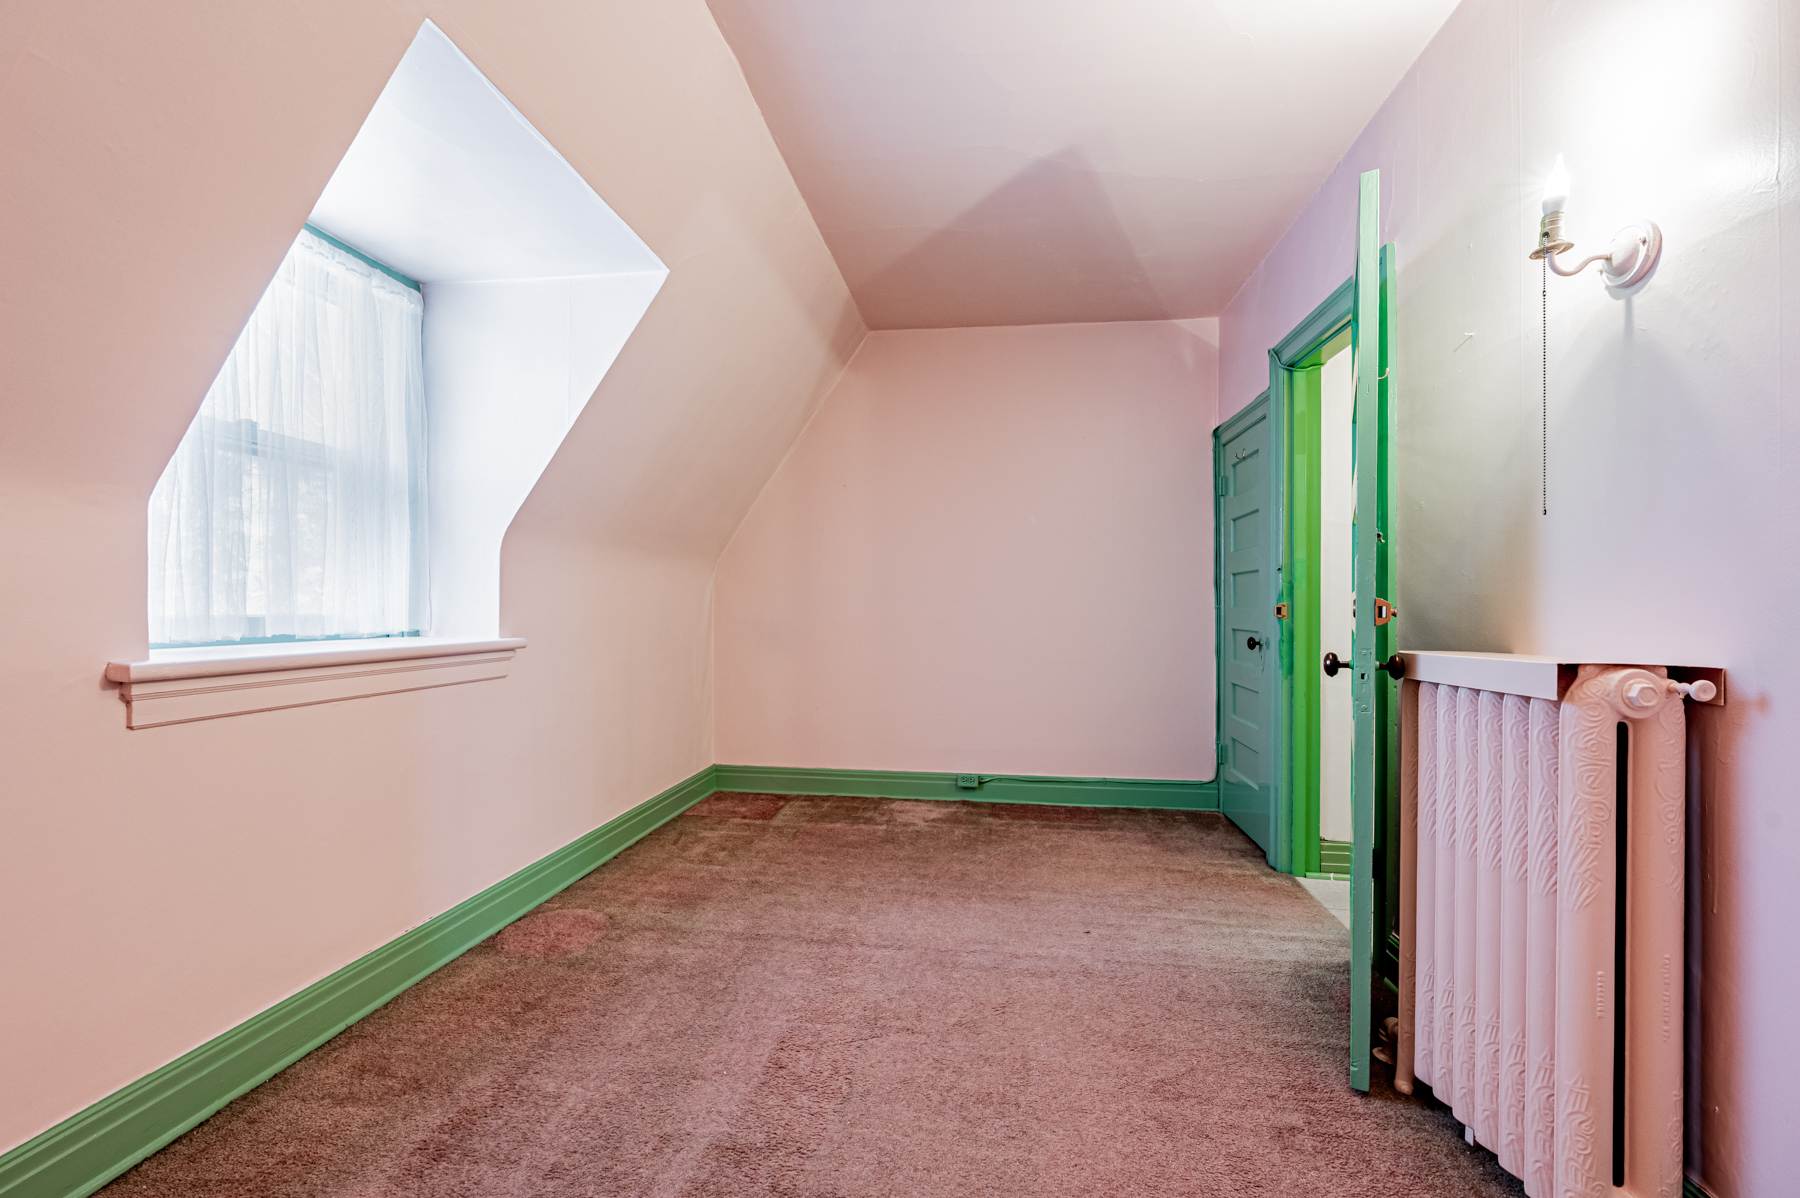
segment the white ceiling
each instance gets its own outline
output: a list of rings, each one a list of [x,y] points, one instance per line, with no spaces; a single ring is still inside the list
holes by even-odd
[[[1201,317],[1217,314],[1344,152],[1447,16],[1457,0],[708,0],[869,326],[893,328]]]

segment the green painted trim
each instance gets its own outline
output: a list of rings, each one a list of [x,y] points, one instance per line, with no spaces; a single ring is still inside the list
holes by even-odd
[[[304,230],[344,252],[349,254],[393,279],[414,290],[422,293],[422,286],[419,282],[372,257],[310,223],[306,222],[303,226]]]
[[[0,1156],[0,1195],[18,1198],[78,1198],[87,1195],[491,935],[505,927],[715,790],[713,766],[707,768],[593,831]]]
[[[1270,776],[1274,779],[1271,845],[1268,860],[1273,869],[1293,874],[1304,868],[1294,855],[1299,842],[1295,791],[1296,771],[1294,759],[1305,730],[1295,706],[1294,683],[1296,664],[1295,621],[1276,621],[1276,668],[1272,680],[1275,692]],[[1269,538],[1274,551],[1275,602],[1288,602],[1291,612],[1297,598],[1292,580],[1295,576],[1291,539],[1295,513],[1295,431],[1293,414],[1296,397],[1291,372],[1283,366],[1276,349],[1269,352],[1271,413],[1274,426],[1271,441],[1271,487],[1275,517]]]
[[[1319,622],[1321,531],[1319,509],[1323,483],[1321,472],[1322,404],[1319,370],[1325,360],[1346,348],[1354,337],[1355,277],[1341,284],[1270,351],[1270,394],[1276,398],[1281,445],[1277,455],[1283,489],[1280,499],[1280,601],[1288,603],[1290,615],[1279,630],[1280,698],[1275,749],[1280,779],[1276,805],[1279,851],[1270,855],[1272,867],[1300,876],[1321,871],[1318,854],[1320,732],[1319,705],[1322,675],[1317,666],[1325,651]]]
[[[970,790],[957,786],[958,774],[951,773],[715,765],[717,790],[800,795],[841,795],[862,797],[1209,811],[1218,809],[1217,780],[1202,781],[979,775],[979,786]]]
[[[1323,481],[1322,472],[1322,389],[1320,364],[1281,370],[1289,395],[1287,441],[1288,518],[1285,530],[1284,597],[1291,613],[1282,628],[1283,695],[1290,750],[1284,763],[1289,773],[1290,869],[1297,874],[1320,871],[1319,843],[1322,671],[1314,665],[1324,654],[1320,621]]]
[[[1379,535],[1381,450],[1387,438],[1381,410],[1381,370],[1380,173],[1374,169],[1359,176],[1358,238],[1353,345],[1356,394],[1353,440],[1357,492],[1353,530],[1353,565],[1357,606],[1353,650],[1352,694],[1356,720],[1352,804],[1353,842],[1350,907],[1351,988],[1350,1083],[1359,1092],[1370,1089],[1375,955],[1374,856],[1385,737],[1379,733],[1386,714],[1384,674],[1376,669],[1379,638],[1374,620],[1384,538]]]
[[[1350,348],[1353,340],[1352,322],[1348,318],[1335,332],[1319,343],[1316,349],[1294,365],[1294,369],[1307,369],[1321,366],[1339,353]]]
[[[1345,329],[1352,317],[1355,297],[1355,280],[1353,276],[1338,287],[1272,349],[1271,353],[1282,366],[1291,368],[1299,365]]]
[[[1320,869],[1324,872],[1348,875],[1352,857],[1352,842],[1320,840]]]
[[[1682,1194],[1683,1198],[1713,1198],[1712,1194],[1700,1183],[1690,1176],[1684,1174]]]
[[[1400,683],[1389,679],[1379,689],[1380,786],[1373,860],[1375,917],[1374,926],[1379,947],[1375,968],[1382,977],[1397,988],[1399,976],[1400,824]],[[1377,593],[1403,609],[1398,584],[1398,492],[1395,448],[1398,444],[1397,399],[1395,379],[1397,308],[1395,293],[1397,269],[1393,242],[1380,247],[1379,268],[1379,460]],[[1399,651],[1399,616],[1377,630],[1377,657],[1384,661]]]
[[[1213,537],[1215,598],[1214,642],[1215,680],[1215,733],[1216,759],[1215,781],[1222,777],[1226,718],[1229,700],[1225,626],[1228,615],[1223,582],[1225,519],[1221,480],[1224,476],[1223,445],[1243,427],[1263,418],[1270,419],[1270,499],[1273,510],[1269,525],[1267,569],[1279,580],[1282,567],[1282,551],[1279,530],[1283,522],[1284,482],[1280,416],[1282,410],[1280,395],[1273,389],[1265,389],[1250,403],[1214,428],[1212,444],[1214,483]],[[1269,842],[1264,856],[1272,868],[1286,870],[1285,775],[1277,768],[1271,768]],[[1271,693],[1267,717],[1273,730],[1268,748],[1272,762],[1281,762],[1284,749],[1280,693]],[[1279,581],[1276,585],[1277,602],[1281,593]],[[1214,798],[1222,801],[1222,790]]]

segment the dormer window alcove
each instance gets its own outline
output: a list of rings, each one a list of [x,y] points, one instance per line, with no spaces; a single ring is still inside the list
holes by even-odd
[[[159,483],[151,504],[151,651],[146,661],[109,663],[133,729],[503,677],[524,640],[499,634],[500,549],[507,528],[668,275],[664,264],[436,25],[425,21],[316,204]]]

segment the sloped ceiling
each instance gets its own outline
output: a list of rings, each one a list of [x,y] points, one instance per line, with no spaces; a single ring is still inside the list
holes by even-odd
[[[1456,4],[1452,0],[720,0],[708,0],[868,324],[875,329],[1202,317],[1218,313],[1364,126]]]

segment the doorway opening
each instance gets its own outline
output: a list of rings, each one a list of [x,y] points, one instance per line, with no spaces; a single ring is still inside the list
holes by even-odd
[[[1295,820],[1294,873],[1312,880],[1348,883],[1351,869],[1353,764],[1355,726],[1350,664],[1355,625],[1354,545],[1355,493],[1354,428],[1355,389],[1349,329],[1345,327],[1295,368],[1292,385],[1296,393],[1295,419],[1316,426],[1296,430],[1309,453],[1296,455],[1296,472],[1315,467],[1317,480],[1309,479],[1306,498],[1314,509],[1295,522],[1317,540],[1306,549],[1315,563],[1316,591],[1308,604],[1296,605],[1295,620],[1312,622],[1309,638],[1343,667],[1325,675],[1305,700],[1314,710],[1296,713],[1302,722],[1317,724],[1305,731],[1309,740],[1316,736],[1316,752],[1296,770],[1297,796],[1305,805],[1304,818]]]
[[[1350,846],[1353,841],[1354,703],[1350,668],[1354,623],[1354,339],[1354,280],[1346,280],[1271,352],[1271,394],[1278,402],[1282,432],[1282,518],[1279,536],[1282,612],[1281,790],[1279,852],[1270,863],[1298,877],[1333,882],[1347,881],[1351,873]],[[1347,664],[1334,674],[1327,674],[1328,654]]]
[[[1354,389],[1355,279],[1347,279],[1272,350],[1270,388],[1215,431],[1218,616],[1220,809],[1263,849],[1271,867],[1304,878],[1350,875],[1353,712],[1347,668],[1328,693],[1319,663],[1328,649],[1348,663],[1351,653]],[[1327,542],[1332,552],[1333,579],[1326,585],[1322,571]],[[1336,602],[1331,618],[1320,609],[1325,584]],[[1326,439],[1326,384],[1331,389],[1332,435]],[[1334,529],[1327,539],[1322,523],[1329,514]]]

